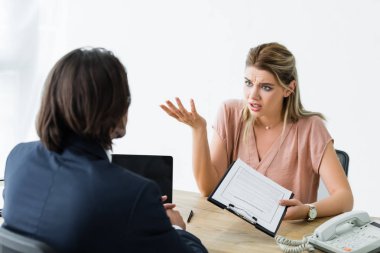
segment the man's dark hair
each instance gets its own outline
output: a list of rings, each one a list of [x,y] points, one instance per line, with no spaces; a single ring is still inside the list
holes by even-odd
[[[126,71],[121,62],[110,51],[100,48],[80,48],[72,51],[65,55],[57,62],[48,75],[45,85],[40,109],[37,120],[37,132],[42,142],[48,149],[57,152],[63,151],[65,138],[72,134],[88,139],[96,141],[105,149],[111,148],[112,142],[111,133],[120,123],[127,113],[131,98]]]

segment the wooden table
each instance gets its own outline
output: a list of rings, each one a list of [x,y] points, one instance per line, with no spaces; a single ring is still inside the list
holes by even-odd
[[[174,190],[173,196],[174,202],[186,222],[191,209],[194,213],[190,223],[187,224],[187,230],[197,236],[211,253],[242,252],[282,252],[273,238],[260,231],[250,224],[237,217],[226,210],[221,209],[209,202],[205,197],[201,197],[199,193],[176,190]],[[306,234],[311,234],[317,227],[329,218],[320,218],[312,222],[302,221],[283,221],[277,234],[293,239],[301,239]]]
[[[174,202],[186,222],[191,209],[194,213],[190,223],[187,223],[187,230],[200,238],[210,253],[245,252],[259,252],[263,253],[274,252],[282,252],[275,242],[274,238],[267,235],[246,222],[227,211],[221,209],[207,201],[206,197],[201,197],[199,193],[176,190],[174,190],[173,196]],[[301,239],[306,234],[311,234],[317,227],[329,218],[319,218],[312,222],[300,221],[283,221],[277,234],[293,239]],[[0,224],[4,221],[0,218]],[[317,250],[314,252],[321,252]]]

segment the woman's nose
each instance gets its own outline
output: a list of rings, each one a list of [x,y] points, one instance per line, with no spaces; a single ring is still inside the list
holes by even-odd
[[[252,99],[258,99],[259,97],[259,85],[255,85],[255,83],[251,88],[249,95],[249,98]]]

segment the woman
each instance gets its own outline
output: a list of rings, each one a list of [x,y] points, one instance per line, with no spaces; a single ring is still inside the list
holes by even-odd
[[[82,48],[71,51],[61,58],[52,69],[47,79],[37,122],[37,130],[40,140],[35,142],[21,143],[14,148],[8,157],[5,172],[4,206],[3,213],[5,227],[44,242],[60,252],[155,252],[159,249],[163,252],[208,252],[197,237],[185,231],[185,224],[178,211],[173,210],[174,204],[166,204],[165,209],[160,200],[159,190],[156,184],[110,162],[107,151],[112,148],[112,139],[124,136],[127,122],[127,115],[131,97],[126,72],[123,65],[110,51],[99,48]],[[172,225],[181,228],[175,230]]]
[[[289,206],[285,219],[305,219],[312,220],[318,217],[335,215],[352,209],[353,203],[353,197],[349,184],[333,147],[333,140],[324,125],[322,114],[305,110],[301,104],[295,59],[287,48],[277,43],[270,43],[260,45],[250,50],[246,60],[244,83],[244,100],[230,100],[225,102],[219,110],[216,122],[213,127],[214,132],[210,147],[207,140],[206,120],[197,113],[194,101],[190,101],[191,110],[187,111],[179,98],[176,98],[177,107],[169,100],[161,108],[170,116],[192,127],[193,143],[193,168],[196,181],[202,194],[208,196],[216,186],[226,171],[230,163],[239,158],[260,172],[294,193],[296,198],[289,200],[281,200],[280,205]],[[325,199],[316,202],[320,176],[324,182],[330,195]]]

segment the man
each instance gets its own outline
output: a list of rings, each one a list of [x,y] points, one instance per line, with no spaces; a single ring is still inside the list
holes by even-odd
[[[11,152],[7,159],[5,175],[4,206],[4,227],[45,242],[59,252],[208,252],[197,237],[185,231],[185,224],[178,211],[173,210],[173,205],[163,206],[157,185],[150,181],[111,163],[108,158],[106,150],[112,149],[112,139],[124,136],[130,99],[130,94],[126,72],[119,60],[110,52],[104,49],[90,48],[73,50],[58,61],[48,76],[37,121],[37,130],[40,140],[36,142],[18,144]]]

